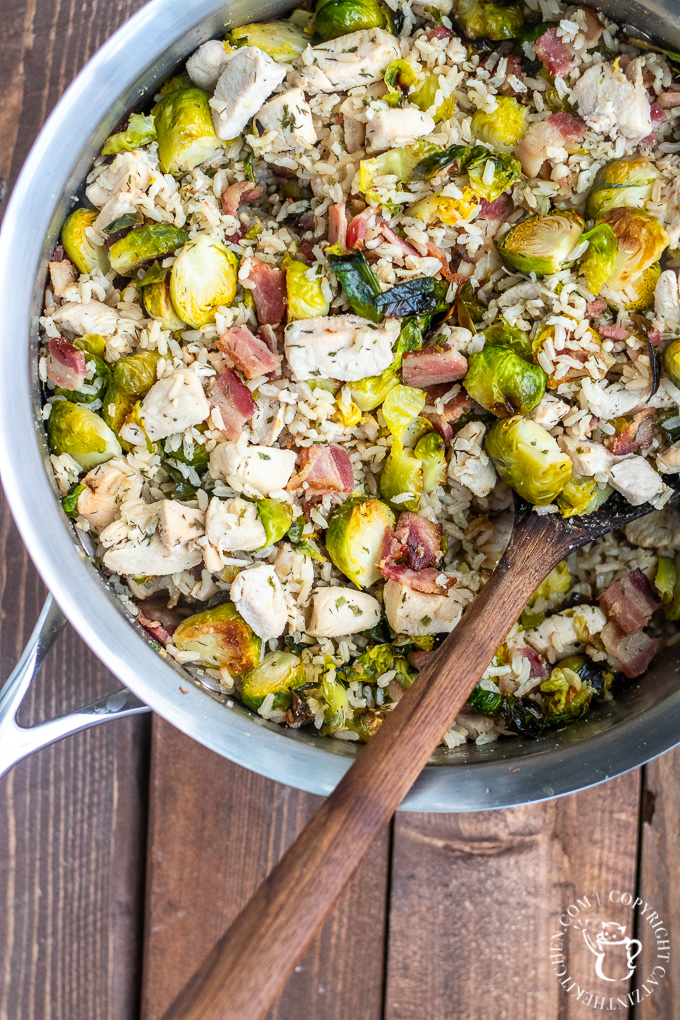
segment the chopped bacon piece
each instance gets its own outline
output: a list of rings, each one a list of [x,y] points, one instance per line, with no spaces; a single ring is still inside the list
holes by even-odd
[[[631,334],[624,328],[612,325],[602,325],[599,329],[600,334],[606,338],[619,341],[625,340],[629,338]]]
[[[648,407],[636,414],[618,434],[606,437],[604,444],[615,456],[623,456],[639,452],[650,447],[655,437],[655,428],[653,419],[654,408]]]
[[[369,206],[360,213],[354,216],[347,229],[346,240],[346,247],[356,249],[363,249],[366,237],[367,227],[372,218],[376,215],[375,209]]]
[[[441,272],[446,281],[450,283],[454,281],[454,275],[448,258],[444,251],[430,241],[427,245],[427,255],[437,259],[441,265]]]
[[[381,564],[381,571],[384,577],[406,585],[416,591],[429,594],[438,594],[443,595],[456,584],[456,578],[446,574],[442,571],[434,567],[430,567],[419,570],[414,570],[402,565],[391,563]]]
[[[251,392],[231,369],[225,369],[220,376],[212,380],[209,391],[210,404],[220,412],[223,424],[222,430],[229,440],[239,438],[246,420],[251,418],[257,409],[257,404],[253,398]]]
[[[298,489],[306,481],[308,485],[308,492],[315,494],[334,492],[351,492],[354,486],[354,475],[349,456],[346,450],[334,444],[315,444],[300,450],[301,469],[290,480],[287,487],[292,491]]]
[[[225,215],[236,216],[241,205],[248,204],[262,197],[264,188],[249,181],[239,181],[227,186],[223,191],[221,197],[222,209]]]
[[[434,428],[447,443],[451,441],[453,434],[452,425],[465,413],[473,407],[473,401],[462,389],[454,398],[445,405],[440,413],[432,412],[425,415],[431,422]]]
[[[263,340],[253,335],[247,327],[238,326],[229,329],[219,336],[216,342],[216,346],[227,355],[229,362],[243,373],[248,380],[280,370],[281,357],[274,354]]]
[[[381,233],[387,242],[400,248],[404,255],[411,255],[420,257],[418,252],[392,229],[385,221],[381,221],[380,226]]]
[[[346,247],[347,233],[347,216],[345,203],[338,203],[331,206],[329,210],[328,221],[328,238],[329,244],[339,244],[343,249]]]
[[[424,389],[431,386],[442,383],[451,383],[463,378],[467,374],[468,364],[467,359],[460,353],[448,345],[440,347],[429,346],[417,351],[408,352],[404,354],[402,362],[402,374],[403,382],[407,385]]]
[[[606,652],[618,660],[625,675],[630,678],[634,678],[642,674],[647,668],[657,652],[658,642],[641,629],[631,634],[624,634],[613,622],[608,622],[602,630],[601,636]]]
[[[589,318],[594,318],[604,313],[608,308],[606,301],[599,299],[587,303],[586,308],[587,314]]]
[[[521,163],[523,172],[529,177],[536,178],[551,149],[564,149],[568,152],[575,152],[585,136],[586,126],[581,118],[565,111],[551,114],[543,120],[534,122],[513,151]]]
[[[46,377],[58,387],[69,390],[78,390],[85,380],[87,372],[85,354],[64,338],[52,338],[49,342],[49,349],[46,361]]]
[[[241,270],[246,269],[247,273],[245,280],[240,277],[241,281],[252,293],[255,304],[258,319],[261,324],[277,325],[282,321],[285,311],[286,304],[285,271],[275,268],[254,257],[250,257],[244,260]]]
[[[297,259],[305,262],[306,264],[311,265],[316,259],[313,249],[313,247],[309,240],[304,238],[299,242],[296,257]]]
[[[58,262],[63,261],[66,257],[65,250],[62,244],[60,243],[55,246],[55,247],[52,253],[51,260],[53,262]]]
[[[449,39],[454,36],[454,32],[450,29],[443,25],[438,25],[435,27],[427,30],[427,34],[428,40],[432,41],[434,39]]]
[[[481,200],[478,219],[505,222],[514,210],[514,204],[511,196],[508,192],[504,192],[497,198],[493,201],[489,202],[484,199]]]
[[[400,559],[413,570],[420,570],[426,567],[435,565],[441,557],[441,527],[423,516],[407,511],[400,514],[397,524],[395,537],[400,544]]]
[[[58,297],[62,297],[67,288],[74,284],[77,278],[77,273],[74,267],[70,261],[66,259],[58,261],[51,261],[48,266],[52,288],[54,295]]]
[[[160,622],[145,615],[142,610],[138,607],[137,619],[141,626],[156,640],[161,644],[165,646],[170,639],[171,633]]]
[[[658,106],[664,109],[671,109],[680,106],[680,91],[662,92],[657,98]]]
[[[545,680],[551,672],[551,668],[546,659],[537,651],[529,647],[524,647],[513,651],[513,656],[517,655],[528,660],[530,666],[529,679]]]
[[[599,601],[609,618],[623,634],[630,635],[644,627],[661,604],[654,595],[647,579],[640,569],[636,569],[627,577],[611,585],[599,597]]]
[[[650,116],[652,124],[655,126],[664,122],[667,120],[667,115],[665,111],[658,102],[653,102],[650,107]],[[641,142],[649,144],[648,139],[656,140],[655,139],[653,134],[643,138]]]
[[[408,653],[407,657],[409,661],[418,671],[422,671],[436,653],[436,650],[418,650]]]
[[[564,76],[577,66],[572,52],[558,36],[555,28],[549,28],[536,40],[534,47],[536,55],[546,69],[553,77]]]

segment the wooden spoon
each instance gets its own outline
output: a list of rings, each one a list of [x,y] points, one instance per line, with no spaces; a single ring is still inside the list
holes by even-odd
[[[583,518],[562,519],[558,514],[538,515],[516,498],[514,532],[500,563],[461,620],[346,773],[164,1015],[164,1020],[258,1020],[262,1018],[352,875],[394,813],[540,583],[558,562],[583,545],[644,515],[652,509],[647,503],[635,508],[615,494],[603,509]]]

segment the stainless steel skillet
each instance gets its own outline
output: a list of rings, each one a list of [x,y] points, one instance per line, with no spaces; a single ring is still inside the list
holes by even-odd
[[[32,559],[64,613],[94,651],[130,690],[28,732],[15,726],[14,715],[50,639],[58,632],[60,616],[54,605],[46,607],[37,630],[12,680],[0,695],[0,773],[28,753],[71,732],[118,715],[152,708],[186,733],[231,760],[290,785],[326,795],[352,763],[352,746],[274,727],[237,705],[226,705],[153,650],[87,560],[57,502],[40,422],[37,371],[37,330],[47,257],[57,238],[61,222],[102,143],[123,114],[154,93],[161,80],[205,39],[222,34],[227,26],[278,15],[292,5],[281,1],[153,0],[111,38],[75,80],[44,127],[24,167],[7,210],[0,240],[0,430],[0,472],[11,508]],[[578,725],[529,744],[518,740],[438,752],[403,804],[409,810],[458,811],[508,806],[571,792],[628,770],[674,746],[680,738],[679,646],[674,647],[616,702],[597,710]],[[676,49],[680,49],[680,13],[675,0],[602,0],[601,10]]]

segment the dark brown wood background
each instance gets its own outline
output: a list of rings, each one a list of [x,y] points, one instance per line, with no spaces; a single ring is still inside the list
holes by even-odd
[[[0,781],[0,1020],[155,1020],[316,808],[318,799],[246,772],[198,746],[160,720],[142,717],[108,724],[40,752]],[[675,952],[661,987],[633,1011],[637,1020],[673,1020],[680,1015],[680,803],[676,776],[680,755],[676,751],[638,772],[568,799],[500,812],[460,815],[400,814],[356,877],[271,1012],[272,1020],[565,1020],[584,1015],[584,1006],[562,992],[550,967],[548,944],[561,911],[577,897],[601,889],[636,890],[666,919]],[[114,29],[143,4],[138,0],[2,0],[0,16],[0,187],[6,196],[45,118],[76,72]],[[3,679],[10,672],[36,620],[44,593],[4,504],[0,509],[0,668]],[[36,721],[114,690],[117,682],[71,631],[60,639],[22,712],[26,721]]]

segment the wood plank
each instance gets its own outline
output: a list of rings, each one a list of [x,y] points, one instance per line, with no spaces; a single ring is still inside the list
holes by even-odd
[[[159,719],[154,719],[146,936],[142,1018],[157,1020],[318,806],[320,798],[285,787],[239,768],[196,744]],[[306,954],[280,999],[269,1013],[269,1020],[328,1020],[380,1020],[382,1013],[383,953],[388,845],[388,834],[384,834]]]
[[[609,888],[634,890],[639,773],[633,773],[601,786],[561,800],[503,811],[461,815],[398,814],[395,825],[392,874],[385,1020],[467,1020],[471,1017],[511,1017],[516,1020],[556,1017],[566,1020],[583,1016],[583,1005],[561,988],[551,967],[550,940],[566,907],[585,895]],[[573,928],[567,938],[565,955],[571,972],[592,974],[592,965],[581,934]],[[619,918],[615,909],[607,917]]]
[[[76,736],[25,761],[0,783],[0,1020],[131,1020],[136,1017],[140,974],[140,938],[146,805],[148,721],[139,719],[112,724]],[[0,199],[10,188],[43,120],[77,70],[115,27],[141,5],[142,0],[96,0],[86,5],[67,0],[42,5],[33,0],[6,0],[0,25]],[[11,671],[38,615],[44,592],[3,502],[0,514],[0,668],[3,678]],[[61,638],[23,709],[22,721],[34,722],[115,690],[117,682],[71,631]]]
[[[666,1020],[680,1015],[680,955],[678,951],[678,936],[680,932],[680,888],[677,878],[680,873],[680,791],[678,787],[678,772],[680,768],[680,748],[655,760],[645,768],[641,816],[642,830],[638,896],[663,918],[671,943],[670,960],[661,962],[666,972],[652,995],[644,995],[642,985],[657,964],[658,945],[647,924],[640,922],[637,933],[642,945],[636,980],[641,1000],[636,1013],[636,1020]]]

